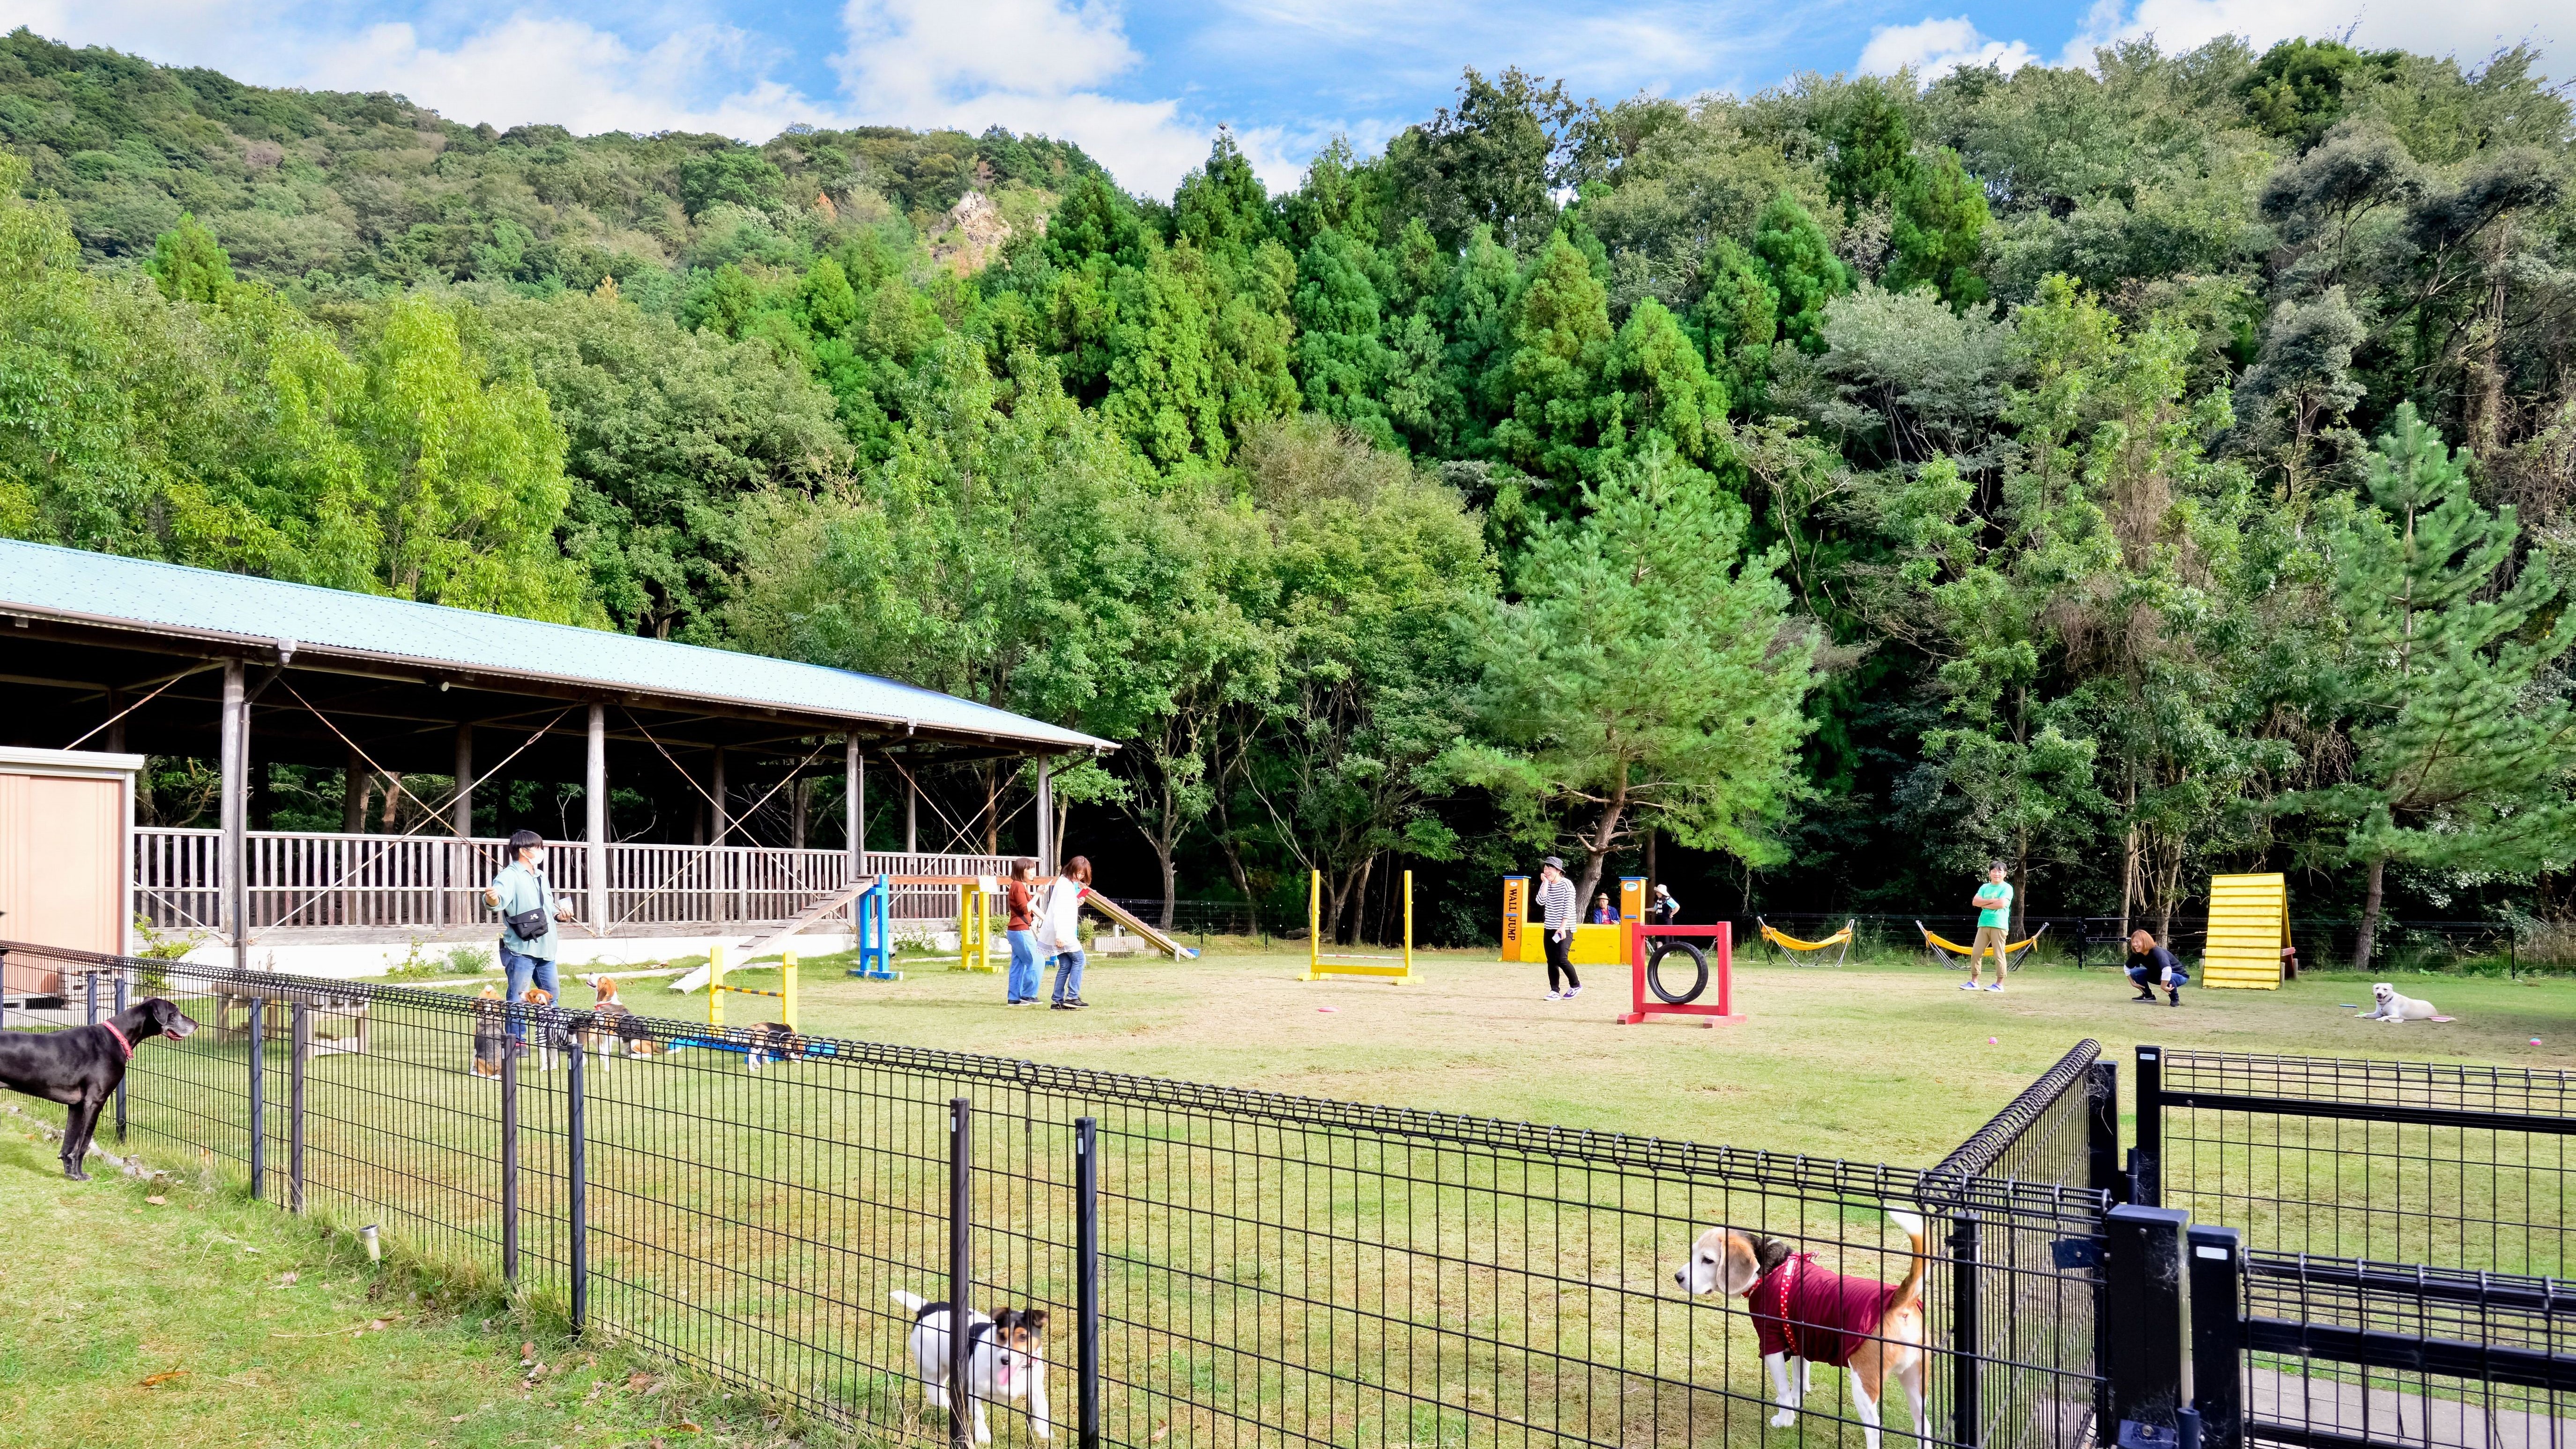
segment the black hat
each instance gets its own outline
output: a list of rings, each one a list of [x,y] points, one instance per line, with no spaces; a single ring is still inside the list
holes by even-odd
[[[1549,855],[1543,859],[1542,866],[1553,868],[1563,871],[1566,867],[1563,859],[1555,855]]]
[[[521,849],[544,846],[543,838],[536,832],[526,829],[521,829],[514,832],[508,839],[507,846],[513,856]]]

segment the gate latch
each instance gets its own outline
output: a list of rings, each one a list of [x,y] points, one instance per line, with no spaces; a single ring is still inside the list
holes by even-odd
[[[2097,1238],[2077,1237],[2055,1240],[2052,1244],[2052,1256],[2055,1267],[2061,1270],[2098,1267],[2102,1260],[2102,1244]]]

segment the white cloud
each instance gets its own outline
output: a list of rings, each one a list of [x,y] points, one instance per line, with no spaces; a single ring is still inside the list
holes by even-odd
[[[848,108],[863,119],[912,126],[949,125],[976,132],[991,124],[1075,141],[1102,162],[1123,186],[1164,194],[1207,155],[1214,128],[1171,98],[1136,100],[1109,95],[1104,88],[1138,64],[1119,12],[1104,0],[849,0],[843,13],[850,48],[838,58]],[[1262,137],[1237,136],[1267,180],[1282,160],[1256,148]]]
[[[1946,19],[1928,18],[1912,25],[1875,27],[1860,56],[1857,69],[1867,74],[1891,75],[1910,67],[1920,82],[1933,82],[1962,67],[1994,65],[2009,73],[2038,59],[2024,41],[1997,41],[1984,36],[1965,15]]]
[[[2435,55],[2453,54],[2469,65],[2518,42],[2532,41],[2553,61],[2556,42],[2567,40],[2571,14],[2562,0],[2402,0],[2394,5],[2365,5],[2359,0],[2139,0],[2129,9],[2114,0],[2098,0],[2079,34],[2068,44],[2064,63],[2090,65],[2095,46],[2151,35],[2169,52],[2191,48],[2223,35],[2243,35],[2260,48],[2293,36],[2330,37],[2352,31],[2352,44],[2374,48],[2402,48]]]

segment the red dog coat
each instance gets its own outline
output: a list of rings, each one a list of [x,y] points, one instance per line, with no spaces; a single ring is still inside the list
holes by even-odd
[[[1812,1254],[1794,1254],[1758,1281],[1747,1295],[1763,1355],[1779,1353],[1834,1367],[1845,1366],[1864,1344],[1878,1338],[1887,1308],[1899,1292],[1898,1286],[1864,1278],[1846,1276],[1814,1265]]]

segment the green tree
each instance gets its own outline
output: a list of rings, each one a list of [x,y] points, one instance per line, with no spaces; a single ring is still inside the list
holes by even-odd
[[[1801,707],[1813,685],[1814,638],[1788,614],[1788,592],[1775,575],[1778,555],[1745,553],[1746,513],[1704,474],[1655,447],[1585,491],[1586,515],[1540,526],[1511,574],[1512,600],[1496,605],[1480,634],[1479,714],[1490,745],[1469,743],[1450,753],[1447,767],[1458,779],[1492,788],[1520,833],[1540,842],[1571,838],[1584,855],[1578,894],[1588,900],[1611,853],[1646,828],[1756,865],[1779,858],[1774,831],[1799,793],[1796,750],[1810,727]]]
[[[213,232],[190,213],[183,213],[176,227],[159,235],[146,268],[166,298],[212,304],[234,283],[230,261]]]
[[[2576,832],[2568,790],[2576,775],[2576,721],[2555,670],[2576,643],[2576,617],[2544,554],[2515,559],[2519,525],[2512,506],[2490,511],[2473,499],[2465,454],[2454,454],[2409,404],[2402,404],[2366,462],[2370,498],[2333,529],[2327,547],[2335,569],[2330,593],[2343,631],[2332,689],[2353,748],[2347,780],[2286,798],[2283,809],[2342,827],[2337,853],[2365,872],[2362,922],[2353,967],[2369,969],[2390,863],[2453,872],[2524,874],[2567,860]]]
[[[1752,249],[1764,264],[1767,282],[1778,298],[1778,334],[1781,341],[1815,353],[1825,349],[1822,334],[1826,306],[1833,298],[1851,290],[1855,280],[1850,270],[1836,255],[1813,215],[1785,189],[1762,211]]]
[[[1484,383],[1497,419],[1491,445],[1501,457],[1530,472],[1567,483],[1590,476],[1603,422],[1602,394],[1614,338],[1608,313],[1607,292],[1579,250],[1560,232],[1536,253],[1509,304],[1508,345]]]

